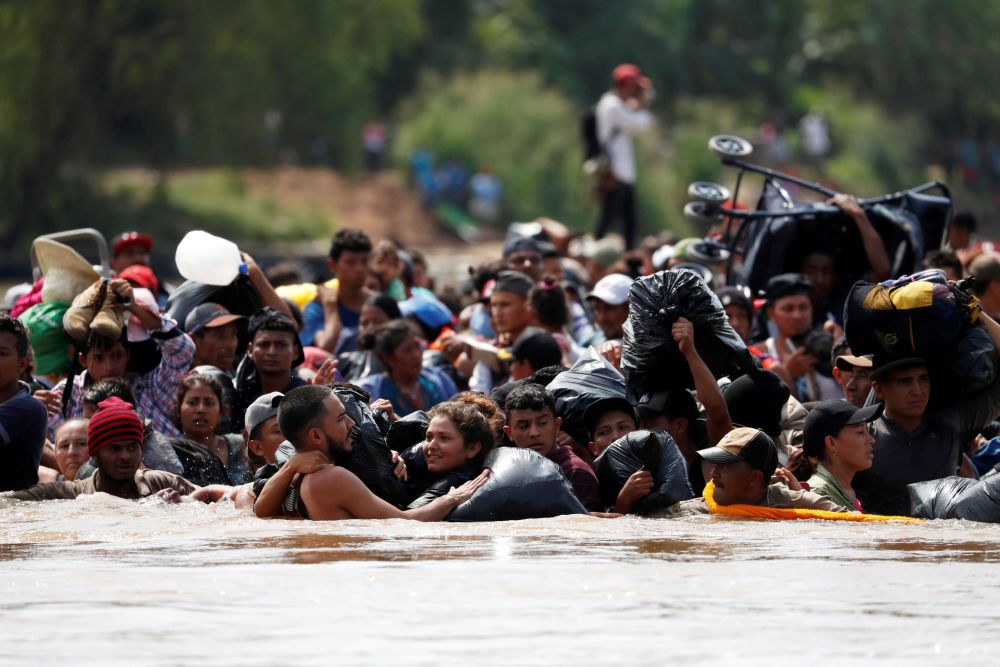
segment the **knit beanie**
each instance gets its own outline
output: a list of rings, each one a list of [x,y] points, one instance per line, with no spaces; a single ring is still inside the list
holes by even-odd
[[[88,427],[88,451],[91,456],[95,456],[97,451],[110,443],[122,441],[134,441],[142,444],[144,437],[144,430],[143,423],[131,404],[124,401],[117,397],[112,397],[98,404],[98,410],[92,415]]]

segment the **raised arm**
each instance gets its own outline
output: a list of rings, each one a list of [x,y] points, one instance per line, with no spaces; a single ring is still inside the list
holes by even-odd
[[[694,341],[694,327],[690,321],[682,317],[675,322],[672,328],[673,337],[686,361],[693,376],[697,397],[706,410],[706,423],[710,444],[715,444],[733,428],[725,401],[712,373],[698,353]]]
[[[868,219],[864,211],[853,196],[844,194],[837,194],[827,202],[834,205],[855,222],[861,237],[867,259],[871,269],[870,278],[874,283],[890,278],[891,264],[885,246],[880,236]]]
[[[343,328],[339,310],[339,292],[338,287],[328,287],[318,283],[317,288],[317,301],[323,309],[323,327],[316,334],[313,340],[314,345],[334,354]]]
[[[240,252],[241,256],[247,267],[247,276],[252,287],[260,299],[262,306],[271,308],[285,315],[295,324],[296,320],[287,304],[276,292],[268,279],[252,257],[244,252]]]

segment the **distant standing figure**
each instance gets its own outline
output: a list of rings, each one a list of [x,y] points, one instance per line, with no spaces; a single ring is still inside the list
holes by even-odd
[[[598,139],[609,160],[609,172],[601,185],[601,212],[596,227],[595,238],[600,239],[604,237],[615,220],[620,218],[623,226],[623,234],[627,251],[635,246],[636,219],[634,185],[636,180],[636,168],[631,135],[648,130],[652,124],[652,116],[648,110],[653,94],[650,80],[641,74],[640,68],[632,64],[620,64],[612,72],[613,88],[604,94],[599,101],[595,109]]]
[[[469,212],[481,223],[492,225],[499,222],[501,210],[502,183],[490,166],[483,166],[471,177],[469,185],[470,196],[469,203]]]
[[[386,131],[384,125],[376,121],[370,121],[363,126],[362,131],[362,141],[366,171],[374,173],[382,169],[383,156],[385,151],[386,143]]]

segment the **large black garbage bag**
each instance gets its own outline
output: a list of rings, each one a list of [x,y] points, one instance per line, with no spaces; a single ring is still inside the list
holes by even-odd
[[[405,506],[407,495],[402,482],[395,476],[392,455],[374,415],[364,398],[358,391],[348,387],[336,387],[333,392],[345,406],[346,414],[357,424],[352,433],[353,445],[351,455],[344,461],[336,462],[352,472],[375,494],[386,501],[398,506]]]
[[[415,411],[399,419],[391,424],[386,439],[389,447],[398,452],[402,452],[422,442],[425,438],[426,431],[429,425],[429,415],[424,411]]]
[[[990,475],[978,480],[959,477],[950,477],[907,485],[913,517],[928,519],[962,519],[980,522],[1000,523],[1000,475]]]
[[[730,325],[720,301],[697,273],[684,269],[663,271],[636,280],[630,289],[629,302],[629,316],[624,328],[625,333],[621,367],[633,392],[638,395],[676,388],[694,388],[694,382],[687,365],[673,339],[671,327],[682,316],[694,323],[695,344],[700,355],[716,378],[740,376],[754,367],[752,358],[743,341]]]
[[[687,464],[674,441],[667,433],[660,431],[639,430],[628,434],[615,441],[604,450],[594,463],[604,505],[611,508],[615,505],[618,495],[630,476],[642,469],[650,471],[654,481],[654,487],[650,494],[633,504],[633,513],[647,515],[673,504],[694,497],[687,475]]]
[[[501,447],[487,455],[485,465],[491,472],[488,481],[467,501],[453,510],[445,520],[452,521],[500,521],[550,517],[571,514],[588,514],[586,509],[576,495],[572,486],[558,465],[532,450]]]
[[[442,476],[427,479],[422,488],[417,494],[417,498],[408,504],[409,509],[417,508],[425,505],[448,492],[451,488],[460,486],[480,474],[481,468],[469,464],[457,470],[446,473]]]
[[[611,397],[619,397],[631,400],[623,376],[593,348],[588,348],[570,369],[561,373],[546,387],[555,399],[557,416],[563,418],[561,429],[584,447],[590,440],[584,417],[585,411],[593,403],[598,400]]]
[[[183,327],[187,315],[197,306],[207,302],[220,304],[232,313],[248,317],[261,308],[261,302],[256,292],[251,286],[247,277],[240,275],[230,285],[222,286],[208,285],[188,280],[176,288],[169,297],[166,306],[167,314]]]

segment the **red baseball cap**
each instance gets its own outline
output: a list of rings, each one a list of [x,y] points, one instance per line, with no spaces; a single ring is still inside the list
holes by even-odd
[[[154,293],[158,292],[158,281],[153,272],[149,267],[139,264],[133,264],[124,269],[119,273],[119,277],[128,281],[135,286],[142,287],[147,289]]]
[[[134,231],[129,231],[119,235],[114,239],[112,249],[112,257],[119,255],[123,249],[129,246],[136,245],[142,246],[147,252],[151,251],[153,241],[149,235]]]
[[[627,63],[623,63],[614,68],[612,75],[614,84],[618,86],[630,83],[635,83],[643,88],[650,88],[651,82],[647,77],[643,76],[639,67],[633,64]]]

